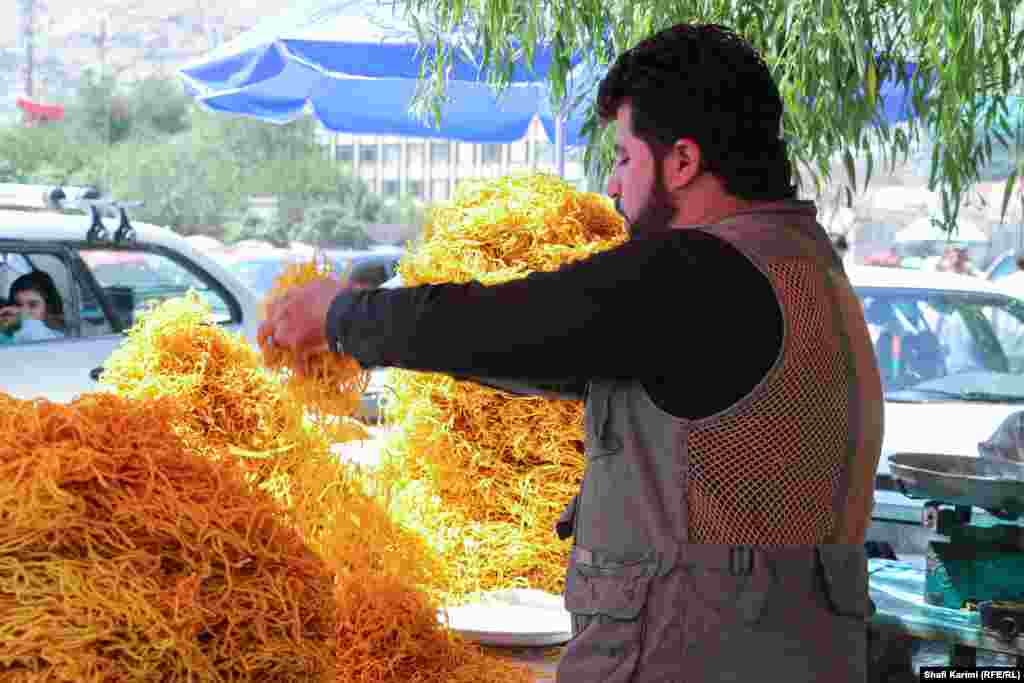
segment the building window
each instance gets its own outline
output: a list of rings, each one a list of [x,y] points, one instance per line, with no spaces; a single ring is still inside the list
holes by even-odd
[[[407,167],[411,168],[416,167],[421,167],[424,163],[424,145],[420,143],[416,143],[414,144],[409,144],[406,149],[407,159]]]
[[[369,185],[371,190],[376,186],[376,170],[375,166],[367,166],[359,169],[358,175],[363,181]]]
[[[457,144],[457,160],[459,165],[464,166],[473,166],[475,162],[475,147],[470,143],[465,143],[461,142]]]
[[[421,180],[408,180],[408,194],[412,196],[420,199],[424,198],[424,182]]]
[[[322,128],[317,128],[314,133],[317,142],[321,145],[330,147],[334,142],[337,134]]]
[[[336,146],[337,161],[342,162],[346,162],[350,163],[354,161],[354,145],[350,144],[345,144]]]
[[[447,164],[449,160],[449,142],[433,142],[431,144],[430,151],[431,161],[433,165]]]
[[[554,146],[545,141],[536,141],[534,144],[534,158],[538,164],[545,165],[553,165],[555,160],[554,157]]]
[[[399,165],[401,157],[401,145],[397,144],[386,144],[382,146],[383,158],[384,165]]]
[[[525,140],[510,144],[510,163],[525,164],[528,160],[528,142]]]
[[[378,158],[378,151],[376,145],[360,145],[360,163],[369,163],[376,162]]]
[[[496,164],[500,163],[501,157],[501,145],[497,144],[485,144],[482,148],[482,162],[485,164]]]
[[[393,197],[398,197],[400,193],[400,181],[396,179],[384,179],[382,185],[382,194],[386,197],[392,198]]]
[[[449,197],[449,181],[446,179],[434,179],[432,182],[431,195],[431,199],[436,201],[439,200],[447,200]]]

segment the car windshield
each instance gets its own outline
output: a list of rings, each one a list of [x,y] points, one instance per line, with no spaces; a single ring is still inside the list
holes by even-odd
[[[888,401],[958,400],[1013,403],[1024,400],[1024,302],[995,294],[905,289],[860,289],[860,294]]]
[[[284,257],[262,257],[250,259],[230,261],[225,262],[227,269],[237,276],[243,283],[253,291],[258,298],[264,298],[272,287],[276,278],[284,271],[285,267],[297,260]]]

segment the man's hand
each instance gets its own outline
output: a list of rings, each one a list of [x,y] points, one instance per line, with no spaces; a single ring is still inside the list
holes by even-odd
[[[258,341],[261,347],[271,346],[298,351],[301,357],[306,358],[328,348],[325,329],[327,313],[335,297],[345,289],[343,285],[332,279],[314,282],[296,287],[268,307],[266,320],[259,326]]]

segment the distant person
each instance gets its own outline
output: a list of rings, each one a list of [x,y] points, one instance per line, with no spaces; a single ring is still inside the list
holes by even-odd
[[[18,343],[62,338],[64,334],[64,320],[62,299],[52,279],[47,273],[37,270],[19,277],[11,284],[8,305],[0,309],[0,329],[7,338],[3,341]]]
[[[900,267],[902,261],[896,252],[891,249],[887,249],[879,252],[874,253],[865,258],[864,263],[867,265],[881,267]]]
[[[950,272],[960,274],[976,276],[979,275],[979,271],[971,262],[966,248],[961,246],[950,246],[946,250],[936,269],[942,272]]]

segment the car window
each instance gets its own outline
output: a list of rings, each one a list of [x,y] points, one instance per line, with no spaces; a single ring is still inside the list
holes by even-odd
[[[110,314],[100,306],[96,296],[83,294],[82,303],[83,334],[108,334],[112,326],[116,328],[108,314],[116,315],[121,327],[130,327],[139,312],[169,299],[183,296],[190,290],[194,290],[211,306],[214,321],[221,323],[232,322],[231,308],[220,290],[176,260],[165,254],[138,250],[108,249],[81,249],[79,254],[110,304]]]
[[[1008,297],[947,292],[897,290],[890,292],[869,291],[860,293],[886,392],[913,389],[939,389],[952,392],[976,392],[998,387],[1000,392],[1013,394],[1013,399],[1024,395],[1024,303]]]
[[[394,269],[394,264],[389,261],[368,261],[362,262],[356,261],[353,266],[350,278],[352,283],[362,287],[375,288],[380,286],[392,277]]]
[[[986,306],[981,309],[991,325],[994,333],[1008,360],[1010,372],[1016,374],[1024,374],[1024,318],[1018,309],[999,306]]]
[[[25,254],[14,252],[2,252],[0,255],[0,296],[7,297],[10,286],[14,279],[23,274],[31,272],[32,267]]]
[[[74,300],[71,296],[72,281],[65,261],[56,253],[32,251],[16,252],[11,251],[0,254],[0,346],[61,340],[73,335],[67,309]]]
[[[280,257],[276,256],[234,260],[226,263],[226,268],[234,274],[255,294],[258,299],[263,299],[269,292],[273,286],[275,279],[282,274],[287,265],[300,262],[298,257]]]
[[[1015,257],[1008,256],[1002,258],[992,270],[990,276],[990,280],[999,280],[1019,270]]]

